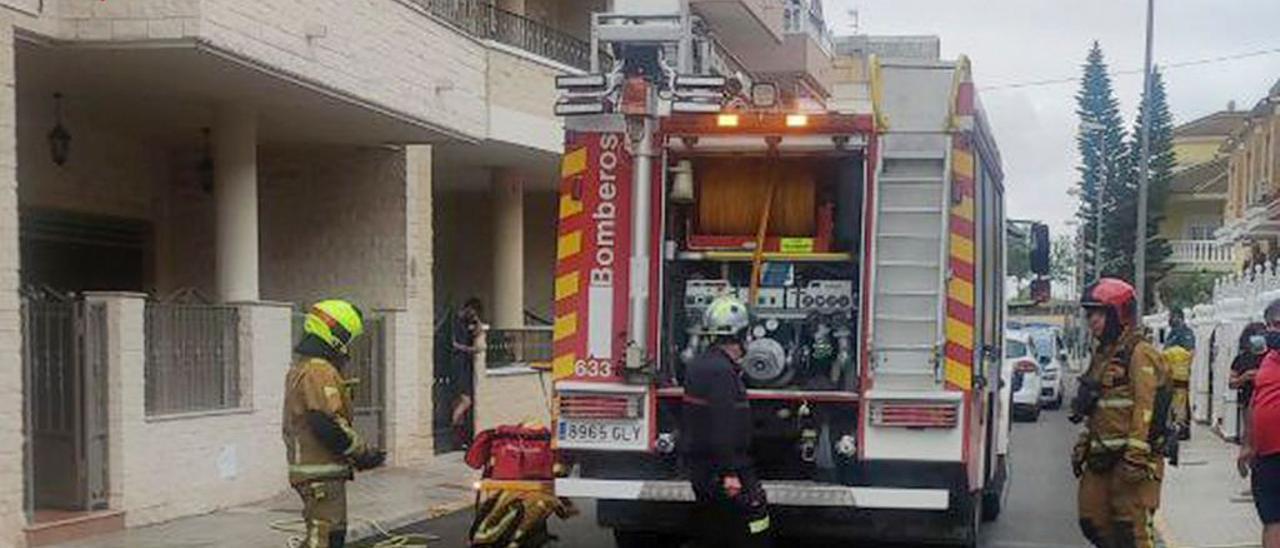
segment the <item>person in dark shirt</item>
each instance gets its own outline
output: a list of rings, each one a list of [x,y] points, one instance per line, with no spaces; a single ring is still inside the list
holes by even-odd
[[[705,547],[770,546],[770,524],[765,493],[755,473],[749,453],[752,427],[750,406],[738,363],[745,353],[743,339],[750,322],[747,307],[740,301],[731,297],[720,297],[710,304],[703,316],[703,334],[713,339],[710,347],[690,364],[685,374],[681,438],[682,463],[694,491],[696,502],[695,527]]]
[[[1189,351],[1195,351],[1196,343],[1194,332],[1186,323],[1184,313],[1181,309],[1174,309],[1170,312],[1168,325],[1170,329],[1165,342],[1165,348],[1173,346],[1179,346]]]
[[[1231,365],[1231,372],[1228,381],[1229,388],[1237,390],[1237,410],[1240,427],[1241,459],[1241,475],[1248,473],[1244,467],[1244,456],[1252,454],[1249,433],[1251,420],[1249,409],[1252,399],[1255,379],[1263,357],[1268,351],[1266,340],[1266,324],[1259,322],[1249,323],[1242,331],[1238,343],[1238,351]]]
[[[1231,365],[1231,374],[1228,382],[1229,387],[1238,391],[1238,405],[1242,406],[1248,406],[1252,396],[1254,381],[1262,358],[1267,352],[1265,333],[1266,325],[1260,322],[1254,322],[1246,326],[1242,332],[1238,342],[1239,346],[1238,352]]]
[[[470,298],[455,317],[452,329],[452,380],[456,388],[451,414],[451,423],[457,443],[463,447],[468,447],[473,435],[470,414],[473,407],[474,377],[474,362],[477,351],[476,340],[482,325],[482,305],[478,298]]]

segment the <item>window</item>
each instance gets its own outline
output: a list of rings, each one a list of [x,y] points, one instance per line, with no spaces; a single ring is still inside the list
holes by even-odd
[[[145,314],[145,408],[148,416],[240,408],[239,312],[235,307],[214,305],[147,302]]]
[[[1198,219],[1188,220],[1184,230],[1184,239],[1197,241],[1212,240],[1215,238],[1214,234],[1221,226],[1221,221],[1216,219],[1208,218],[1202,218]]]
[[[801,0],[789,0],[784,11],[784,31],[790,33],[797,33],[805,31],[805,11],[803,6]]]
[[[1012,339],[1006,339],[1005,350],[1005,358],[1009,359],[1023,357],[1028,354],[1028,347],[1023,341]]]
[[[1054,354],[1054,348],[1053,339],[1048,336],[1041,336],[1033,339],[1033,342],[1035,349],[1037,355],[1042,357],[1047,356],[1052,357]]]

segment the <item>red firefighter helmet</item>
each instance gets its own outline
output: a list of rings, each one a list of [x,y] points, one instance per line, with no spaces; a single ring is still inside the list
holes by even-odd
[[[1136,304],[1136,292],[1132,285],[1120,279],[1114,278],[1101,278],[1086,288],[1081,299],[1081,306],[1086,309],[1101,308],[1109,310],[1120,323],[1127,326],[1133,322]]]

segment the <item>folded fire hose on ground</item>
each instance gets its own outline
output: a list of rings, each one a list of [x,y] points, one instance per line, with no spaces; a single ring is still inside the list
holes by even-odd
[[[499,548],[538,548],[555,539],[547,529],[547,522],[553,514],[564,520],[576,514],[576,510],[568,500],[556,496],[547,486],[554,477],[555,456],[551,446],[551,433],[546,427],[538,425],[507,425],[479,432],[465,458],[467,465],[483,471],[481,486],[476,495],[475,516],[470,532],[471,546]]]

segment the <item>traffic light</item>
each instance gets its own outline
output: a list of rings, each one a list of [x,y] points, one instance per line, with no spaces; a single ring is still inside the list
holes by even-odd
[[[1041,276],[1048,276],[1050,273],[1050,247],[1049,230],[1047,225],[1041,223],[1037,223],[1032,226],[1031,235],[1032,243],[1030,256],[1031,270],[1033,273]]]

